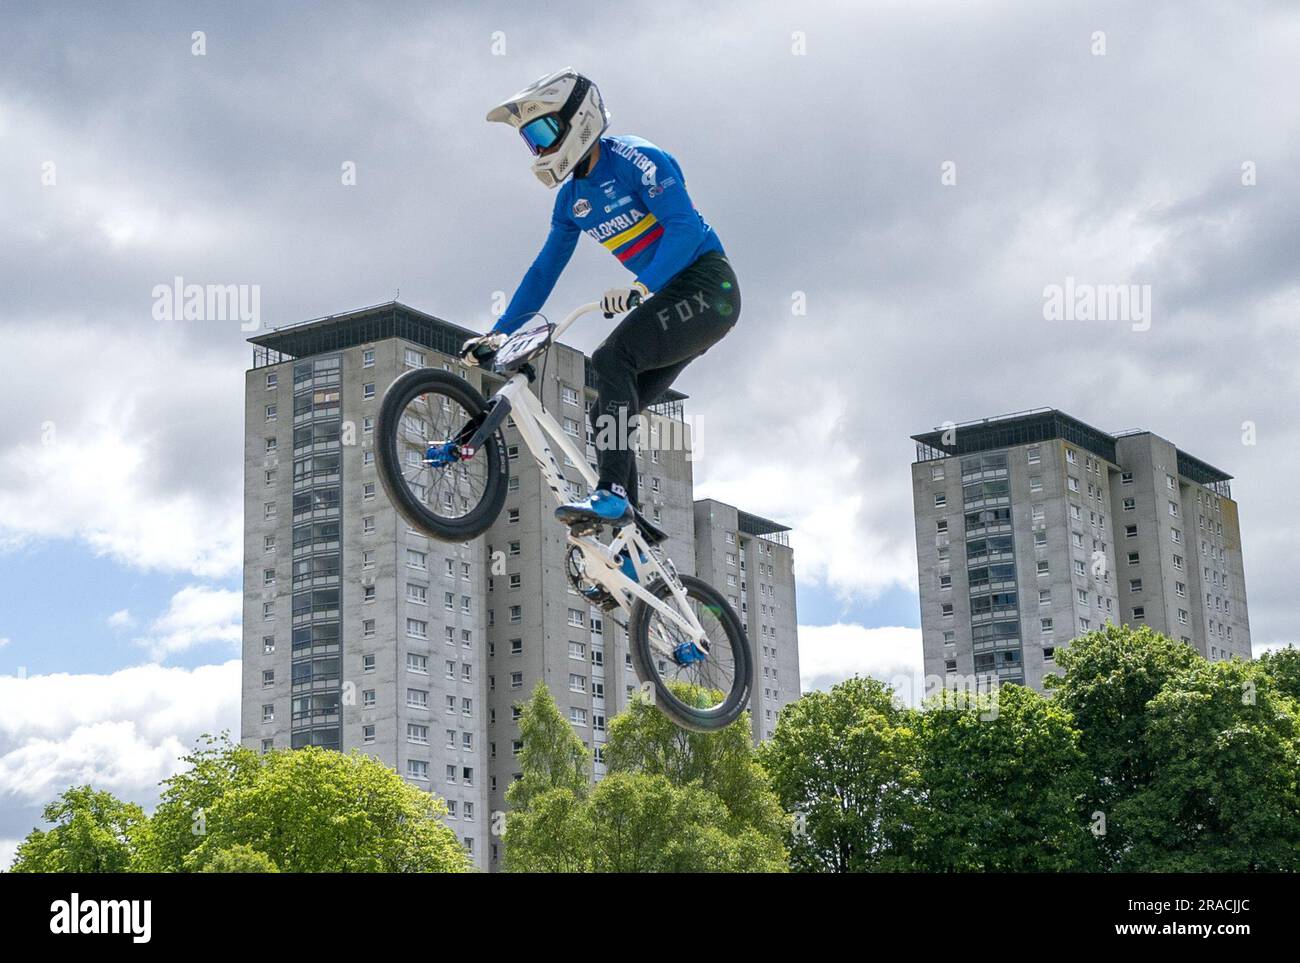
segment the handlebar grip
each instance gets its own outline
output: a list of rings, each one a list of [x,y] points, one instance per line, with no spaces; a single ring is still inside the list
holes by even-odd
[[[642,302],[642,298],[639,291],[634,289],[629,292],[627,302],[629,311],[639,306]],[[615,318],[615,313],[611,312],[603,312],[604,319],[609,320]]]

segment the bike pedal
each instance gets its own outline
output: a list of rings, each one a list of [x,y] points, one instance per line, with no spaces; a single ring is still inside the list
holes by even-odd
[[[593,535],[598,535],[604,527],[598,523],[586,521],[578,521],[569,524],[568,529],[571,536],[578,537],[583,537]]]

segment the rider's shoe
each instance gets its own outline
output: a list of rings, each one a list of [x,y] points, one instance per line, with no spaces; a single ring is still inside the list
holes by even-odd
[[[605,489],[597,489],[587,498],[563,504],[556,509],[555,514],[558,519],[567,524],[586,522],[598,524],[620,524],[630,522],[634,516],[627,498]]]

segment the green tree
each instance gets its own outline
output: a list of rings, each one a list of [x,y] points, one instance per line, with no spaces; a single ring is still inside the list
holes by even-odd
[[[185,859],[204,839],[209,811],[217,800],[236,787],[248,786],[255,780],[262,766],[263,757],[252,750],[231,741],[227,731],[215,736],[206,734],[200,737],[196,748],[182,759],[185,766],[178,774],[163,781],[160,802],[151,820],[150,844],[141,852],[141,863],[150,871],[177,872],[185,870]]]
[[[593,834],[587,796],[566,787],[546,790],[532,794],[525,806],[511,809],[507,816],[504,840],[504,866],[510,872],[560,873],[590,872],[593,868]]]
[[[1045,685],[1056,693],[1054,701],[1073,718],[1091,780],[1081,800],[1080,818],[1098,830],[1093,839],[1101,866],[1116,866],[1133,840],[1123,815],[1132,811],[1120,805],[1149,784],[1157,762],[1145,734],[1150,721],[1147,706],[1171,680],[1206,662],[1190,645],[1171,640],[1146,628],[1135,629],[1108,624],[1101,629],[1076,638],[1055,657],[1065,676],[1049,676]]]
[[[760,747],[759,757],[785,810],[795,815],[795,829],[790,838],[791,865],[795,870],[817,872],[858,872],[895,868],[900,857],[898,845],[909,795],[916,790],[915,750],[916,736],[909,723],[913,713],[896,706],[893,689],[874,679],[855,677],[833,687],[829,692],[811,692],[783,708],[772,738]]]
[[[1078,735],[1067,712],[1035,692],[1019,685],[1006,685],[989,695],[944,692],[914,718],[918,739],[917,767],[922,790],[914,799],[909,821],[910,870],[925,871],[1057,872],[1083,869],[1091,852],[1086,824],[1079,817],[1077,802],[1088,782]]]
[[[1300,705],[1300,649],[1291,644],[1283,648],[1266,652],[1257,660],[1260,668],[1272,679],[1277,691]]]
[[[270,858],[245,844],[236,844],[230,847],[212,852],[199,871],[205,873],[278,873],[278,868]]]
[[[715,732],[698,732],[683,730],[648,703],[639,699],[611,721],[605,755],[608,771],[664,776],[673,786],[697,786],[716,795],[725,805],[730,821],[729,829],[738,832],[750,826],[762,835],[782,839],[789,824],[765,770],[760,766],[751,739],[751,720],[748,712],[723,729]],[[689,700],[689,686],[674,684],[678,696]]]
[[[1294,871],[1300,868],[1300,793],[1296,789],[1300,767],[1300,725],[1293,700],[1282,694],[1268,666],[1234,660],[1214,663],[1200,662],[1168,682],[1148,704],[1142,746],[1151,768],[1144,783],[1116,804],[1115,822],[1125,830],[1126,846],[1117,864],[1120,870],[1144,872],[1191,872]]]
[[[296,750],[279,750],[264,754],[250,780],[238,780],[210,803],[206,813],[206,833],[200,845],[185,857],[186,869],[201,868],[220,851],[242,843],[265,855],[283,872],[452,872],[469,870],[470,861],[454,835],[441,821],[447,810],[440,799],[405,782],[396,772],[373,758],[356,752],[346,754],[312,747]]]
[[[521,776],[506,793],[512,808],[506,821],[505,862],[507,870],[529,872],[764,872],[785,870],[785,853],[777,834],[781,819],[770,798],[765,805],[761,797],[762,773],[743,773],[745,754],[732,744],[734,736],[718,734],[727,751],[706,750],[689,761],[679,756],[656,767],[673,771],[686,784],[678,785],[661,771],[649,772],[650,760],[627,747],[652,745],[648,732],[666,738],[656,722],[636,707],[611,722],[611,741],[620,733],[620,764],[633,771],[612,771],[593,788],[586,775],[587,750],[560,713],[545,685],[539,685],[521,712]],[[703,787],[705,783],[728,789],[741,817],[735,814],[717,793]],[[736,771],[724,777],[703,763],[723,761]],[[762,831],[746,821],[753,816],[760,825],[772,821],[778,829]]]
[[[108,792],[94,790],[87,785],[70,788],[43,809],[43,820],[54,825],[49,831],[34,829],[19,846],[10,868],[15,873],[119,873],[135,870],[136,854],[145,842],[149,830],[147,818],[139,806],[118,799]]]
[[[585,794],[590,784],[588,773],[589,753],[584,743],[574,734],[572,726],[560,711],[545,683],[539,680],[528,701],[521,706],[520,726],[522,749],[519,758],[522,774],[507,790],[506,799],[513,808],[524,808],[534,796],[555,789],[567,789],[579,795]]]
[[[597,872],[780,872],[786,869],[784,849],[748,826],[736,833],[728,832],[729,814],[721,798],[695,784],[677,787],[666,776],[624,772],[608,774],[593,790],[588,806],[591,837],[591,868]]]

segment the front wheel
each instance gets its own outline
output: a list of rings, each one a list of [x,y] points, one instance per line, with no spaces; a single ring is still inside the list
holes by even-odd
[[[689,576],[680,576],[688,606],[704,630],[710,648],[706,655],[695,645],[687,632],[643,600],[637,600],[629,625],[629,646],[638,678],[653,683],[656,707],[684,729],[707,732],[722,729],[737,719],[747,707],[752,675],[752,654],[740,620],[723,595],[702,580]],[[681,610],[670,586],[661,580],[649,590],[671,609]]]
[[[468,441],[487,408],[483,396],[467,381],[446,371],[426,368],[410,371],[397,378],[384,393],[376,424],[378,475],[394,507],[414,527],[440,540],[456,542],[469,540],[485,532],[499,515],[507,493],[508,467],[504,440],[499,430],[492,433],[472,457],[462,460],[457,446]]]

